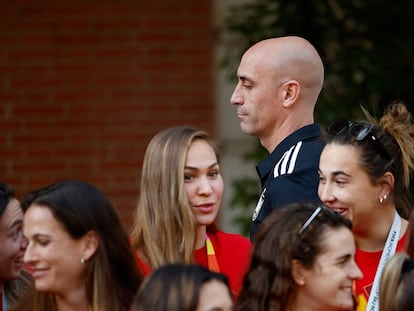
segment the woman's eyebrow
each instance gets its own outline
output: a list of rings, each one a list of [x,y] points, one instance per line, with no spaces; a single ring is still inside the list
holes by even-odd
[[[23,219],[22,218],[18,218],[20,219],[17,219],[10,225],[8,229],[11,229],[17,226],[22,224],[23,223]]]
[[[190,166],[185,166],[184,169],[199,170],[199,168]],[[211,168],[217,165],[220,165],[218,164],[220,163],[216,162],[207,167],[210,168]]]

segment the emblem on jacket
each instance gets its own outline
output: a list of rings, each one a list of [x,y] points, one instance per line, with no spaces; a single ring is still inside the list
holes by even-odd
[[[253,214],[252,217],[252,221],[255,221],[257,217],[258,216],[264,201],[266,189],[266,187],[262,192]]]

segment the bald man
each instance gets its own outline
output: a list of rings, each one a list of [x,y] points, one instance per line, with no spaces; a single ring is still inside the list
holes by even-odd
[[[322,61],[316,49],[305,39],[293,36],[263,40],[254,45],[246,51],[242,57],[238,70],[238,83],[231,97],[231,103],[237,106],[237,114],[240,120],[240,126],[243,133],[258,137],[263,147],[267,149],[270,155],[258,164],[256,168],[262,184],[262,192],[253,214],[250,235],[252,239],[256,231],[262,221],[275,209],[289,203],[304,201],[313,201],[320,202],[317,192],[319,178],[318,173],[319,159],[324,143],[321,138],[321,132],[318,124],[314,124],[314,111],[317,100],[322,88],[324,76],[324,69]]]

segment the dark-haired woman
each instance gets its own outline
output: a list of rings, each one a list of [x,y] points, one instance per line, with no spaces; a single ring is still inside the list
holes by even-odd
[[[319,196],[326,205],[352,221],[353,225],[353,231],[357,247],[356,260],[363,273],[364,277],[356,283],[359,305],[358,310],[378,310],[379,304],[379,289],[382,270],[388,260],[396,253],[404,251],[408,224],[407,217],[411,208],[409,200],[409,189],[410,175],[414,167],[414,128],[411,115],[403,103],[394,103],[388,107],[378,123],[366,112],[368,121],[356,122],[335,121],[328,128],[327,143],[321,155],[320,164],[320,173]]]
[[[31,193],[22,204],[25,211],[23,232],[29,243],[23,260],[30,265],[35,284],[36,293],[15,310],[53,311],[127,311],[140,284],[141,277],[137,270],[129,239],[114,208],[104,194],[91,184],[81,181],[69,180],[56,183]]]
[[[236,311],[347,311],[354,310],[355,306],[353,290],[354,281],[361,278],[362,274],[355,262],[355,243],[351,229],[350,221],[324,206],[319,206],[312,203],[294,203],[286,206],[273,212],[261,225],[253,242],[253,253],[250,267],[246,275]]]

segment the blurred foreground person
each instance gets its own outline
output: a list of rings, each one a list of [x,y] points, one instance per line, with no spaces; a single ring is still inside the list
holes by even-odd
[[[393,256],[385,266],[381,280],[380,289],[380,311],[411,311],[414,307],[414,260],[409,258],[406,254],[400,253]]]
[[[213,272],[199,265],[175,264],[167,264],[155,270],[144,282],[141,288],[134,299],[131,311],[199,311],[233,311],[233,306],[229,285],[227,277],[220,273]]]

